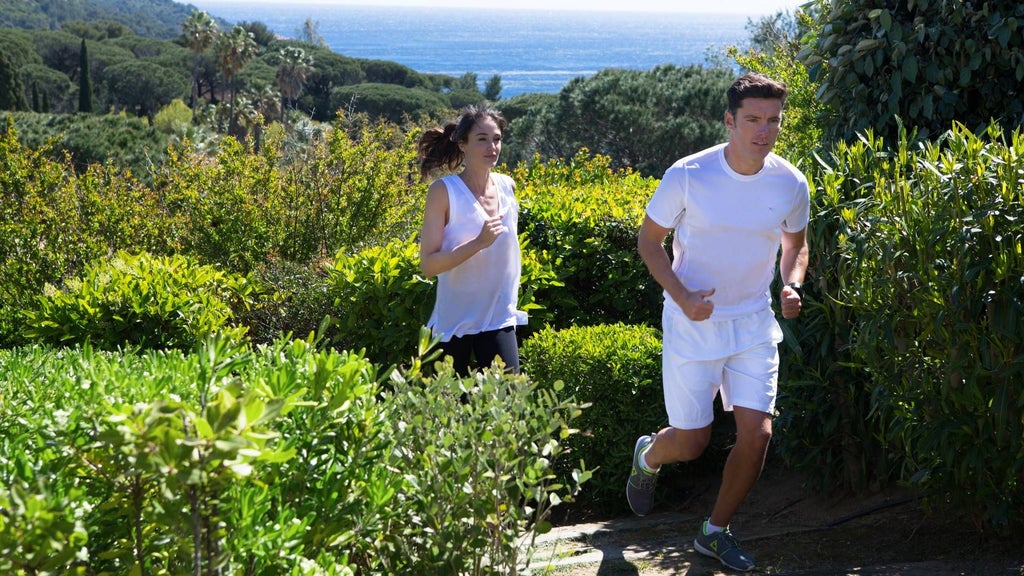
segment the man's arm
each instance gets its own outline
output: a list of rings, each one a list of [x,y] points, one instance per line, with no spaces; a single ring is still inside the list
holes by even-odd
[[[798,317],[802,308],[802,301],[799,294],[788,285],[792,283],[803,283],[808,264],[808,248],[806,240],[806,228],[798,232],[783,232],[781,242],[780,274],[784,284],[780,297],[780,304],[783,317],[789,319]]]
[[[672,270],[670,259],[664,245],[664,241],[671,229],[660,226],[646,215],[638,236],[638,250],[640,255],[652,276],[690,319],[696,321],[705,320],[712,314],[714,304],[706,298],[714,294],[715,290],[699,291],[691,291],[686,288]]]

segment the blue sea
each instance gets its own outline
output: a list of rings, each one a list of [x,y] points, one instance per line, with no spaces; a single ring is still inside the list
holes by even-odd
[[[592,75],[605,68],[645,70],[661,64],[687,65],[708,63],[708,56],[722,58],[725,47],[747,43],[747,15],[731,14],[644,13],[366,6],[333,6],[320,3],[222,2],[215,0],[192,1],[193,6],[232,23],[261,21],[279,36],[300,37],[304,22],[309,18],[332,50],[345,56],[398,62],[420,72],[460,76],[467,72],[477,73],[480,87],[495,74],[501,77],[503,99],[525,93],[556,93],[572,78]]]

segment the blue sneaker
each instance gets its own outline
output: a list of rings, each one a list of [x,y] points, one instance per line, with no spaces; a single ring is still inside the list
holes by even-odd
[[[627,500],[632,511],[639,516],[646,516],[654,506],[654,492],[657,480],[657,472],[647,472],[641,467],[639,458],[642,451],[654,441],[654,434],[639,437],[635,445],[632,466],[632,471],[627,484],[626,493]]]
[[[702,524],[698,535],[694,541],[694,546],[697,551],[704,555],[718,559],[723,565],[731,569],[744,572],[752,570],[755,566],[754,559],[741,548],[739,542],[731,533],[728,526],[722,531],[709,534],[705,533],[708,520],[706,519]]]

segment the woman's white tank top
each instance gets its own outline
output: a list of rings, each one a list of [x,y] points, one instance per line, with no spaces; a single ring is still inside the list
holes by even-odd
[[[445,342],[458,337],[527,323],[527,313],[516,310],[521,272],[521,258],[518,237],[518,203],[514,195],[514,185],[512,179],[506,175],[491,173],[499,193],[499,212],[506,230],[488,247],[478,252],[456,267],[437,276],[436,302],[427,326]],[[447,188],[449,204],[449,218],[442,235],[442,251],[448,251],[477,237],[487,217],[487,213],[457,174],[441,178]]]

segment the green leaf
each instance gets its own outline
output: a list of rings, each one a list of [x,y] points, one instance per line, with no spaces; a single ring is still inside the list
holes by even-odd
[[[911,54],[906,57],[903,62],[902,73],[904,79],[908,82],[916,82],[918,74],[918,62],[917,57]]]

